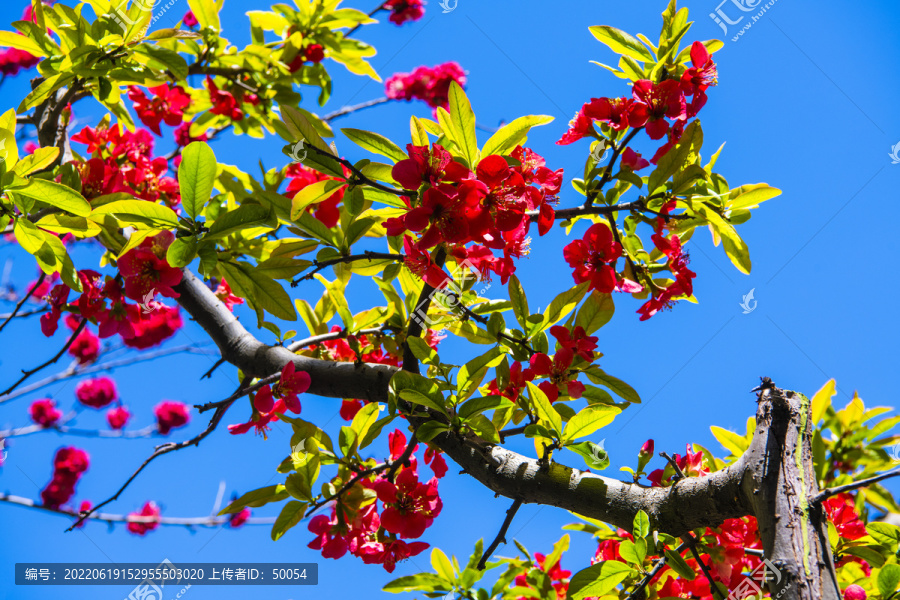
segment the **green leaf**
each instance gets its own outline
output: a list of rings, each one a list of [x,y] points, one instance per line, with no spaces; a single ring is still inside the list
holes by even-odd
[[[695,579],[696,575],[693,569],[689,566],[681,555],[677,552],[671,549],[665,550],[665,555],[668,559],[667,564],[680,576],[685,579],[690,580]]]
[[[486,353],[468,362],[460,368],[457,378],[457,395],[461,398],[466,398],[480,383],[489,368],[496,366],[503,358],[505,354],[498,346],[490,350]]]
[[[481,152],[481,156],[500,155],[506,155],[513,151],[516,147],[525,143],[530,129],[534,127],[551,123],[555,118],[545,115],[529,115],[518,118],[502,127],[487,140]]]
[[[275,317],[288,321],[297,321],[297,315],[292,302],[284,288],[267,276],[256,271],[253,266],[246,262],[236,263],[219,262],[218,267],[230,284],[235,294],[247,299],[251,304],[267,311]]]
[[[243,204],[237,208],[220,214],[213,223],[208,233],[204,236],[204,240],[217,240],[242,230],[260,226],[267,222],[270,217],[270,208],[255,204]]]
[[[501,396],[486,396],[488,397],[474,398],[466,402],[459,407],[458,416],[464,421],[474,415],[490,410],[506,407],[512,407],[511,401]]]
[[[639,61],[646,62],[656,62],[656,58],[640,41],[629,34],[613,27],[600,25],[602,26],[593,26],[589,28],[590,32],[601,42],[608,46],[611,50],[621,55],[629,56]]]
[[[246,507],[260,507],[268,503],[284,499],[290,496],[283,485],[272,485],[248,492],[233,501],[218,513],[219,516],[236,513]]]
[[[399,393],[400,398],[409,402],[427,407],[440,412],[446,415],[447,411],[443,405],[438,403],[429,397],[415,390],[401,390]]]
[[[307,186],[298,192],[294,197],[291,204],[291,211],[290,215],[292,221],[298,221],[308,206],[322,201],[328,198],[342,188],[346,186],[346,182],[329,179],[316,182]]]
[[[198,21],[201,27],[206,28],[208,27],[219,31],[221,27],[218,12],[218,7],[215,0],[188,0],[188,4],[190,9],[194,14]]]
[[[444,424],[434,420],[423,423],[417,430],[417,439],[420,441],[425,443],[429,442],[438,435],[450,429],[446,424]]]
[[[50,147],[38,148],[30,155],[24,157],[15,165],[14,172],[19,176],[24,177],[34,172],[45,168],[51,165],[56,159],[59,154],[59,148],[55,147]],[[9,147],[4,149],[11,150]]]
[[[783,192],[779,189],[771,187],[764,183],[752,185],[745,185],[738,189],[737,194],[732,191],[733,197],[729,196],[727,207],[732,210],[749,209],[758,207],[760,203],[778,196]]]
[[[636,571],[623,562],[615,561],[604,561],[580,571],[573,576],[568,587],[567,599],[574,600],[580,600],[588,597],[601,596],[611,591],[621,582],[636,572]]]
[[[307,117],[300,110],[289,105],[283,104],[280,106],[284,122],[294,139],[289,141],[297,142],[302,141],[306,144],[310,144],[330,156],[334,156],[332,150],[324,141],[316,129]],[[307,151],[309,156],[319,154],[314,151]],[[316,161],[322,160],[322,156],[316,156]],[[336,161],[327,161],[332,164]]]
[[[43,57],[47,55],[35,42],[28,37],[14,32],[4,31],[0,31],[0,47],[9,47],[24,51],[38,57]]]
[[[166,257],[169,264],[174,267],[186,267],[197,255],[198,241],[195,236],[188,237],[176,238],[171,244],[167,250]]]
[[[271,540],[276,541],[283,536],[286,531],[299,523],[302,519],[306,511],[307,503],[293,500],[285,505],[276,520],[271,531]]]
[[[732,225],[716,212],[708,207],[704,204],[700,204],[698,207],[700,213],[710,224],[718,235],[721,236],[724,250],[729,258],[738,270],[745,274],[749,274],[751,269],[751,263],[748,246],[738,234]]]
[[[544,392],[537,386],[530,382],[527,383],[528,394],[540,420],[549,425],[556,434],[559,439],[562,435],[562,422],[559,413],[555,410]]]
[[[530,315],[527,299],[523,288],[517,276],[511,275],[508,286],[510,299],[515,316],[517,320],[522,327],[524,331],[528,331],[528,326],[527,319]]]
[[[438,590],[443,591],[451,588],[451,584],[441,577],[437,575],[429,573],[423,573],[415,575],[404,576],[394,580],[383,587],[383,591],[393,593],[398,593],[414,591],[430,592]]]
[[[749,446],[750,442],[738,434],[717,426],[711,426],[710,429],[712,433],[724,448],[728,450],[736,457],[741,455],[746,451]]]
[[[91,206],[83,196],[74,190],[59,183],[42,179],[34,178],[27,185],[12,190],[17,194],[46,203],[77,216],[86,217],[91,214]]]
[[[818,390],[811,400],[811,409],[812,424],[817,424],[826,413],[828,407],[831,406],[832,400],[836,393],[836,383],[834,379],[830,379],[820,390]]]
[[[548,328],[567,316],[583,298],[587,290],[590,285],[590,281],[585,281],[572,288],[561,293],[553,299],[544,314],[543,329]]]
[[[669,178],[682,170],[692,154],[697,154],[703,143],[703,133],[699,121],[695,120],[688,125],[678,143],[659,160],[657,167],[651,174],[648,181],[648,191],[652,193],[665,184]]]
[[[622,398],[633,403],[640,403],[641,400],[637,392],[628,384],[619,379],[608,374],[598,367],[592,367],[584,372],[593,383],[605,386]]]
[[[457,82],[453,81],[450,86],[449,93],[449,108],[452,122],[456,129],[458,142],[465,157],[472,168],[477,164],[479,152],[477,142],[475,116],[470,103],[463,89]]]
[[[170,229],[177,227],[178,223],[178,217],[170,208],[156,203],[140,200],[121,200],[108,203],[94,208],[90,215],[92,219],[104,215],[112,215],[121,223],[149,228]]]
[[[215,154],[211,147],[205,142],[192,142],[182,151],[182,162],[178,169],[178,178],[181,196],[181,203],[188,215],[195,220],[211,196],[217,172],[217,162]]]
[[[340,130],[352,141],[361,147],[372,152],[389,158],[396,162],[409,158],[405,152],[396,144],[386,137],[376,133],[358,129],[350,128],[345,128]]]
[[[895,592],[900,584],[900,566],[893,564],[888,564],[883,567],[880,572],[877,579],[877,585],[882,598],[887,598]]]
[[[563,443],[593,434],[597,430],[609,424],[614,420],[615,416],[622,411],[618,408],[613,406],[598,404],[586,406],[566,423],[562,438]]]
[[[610,321],[615,311],[615,307],[612,295],[593,291],[579,310],[576,316],[575,325],[583,327],[586,333],[590,335],[601,328]]]
[[[588,467],[597,470],[603,470],[608,467],[610,461],[607,453],[602,444],[596,444],[589,441],[579,443],[566,445],[565,448],[578,454],[581,455]]]
[[[646,537],[650,531],[650,521],[649,517],[645,511],[639,510],[635,516],[633,523],[633,535],[636,539]]]

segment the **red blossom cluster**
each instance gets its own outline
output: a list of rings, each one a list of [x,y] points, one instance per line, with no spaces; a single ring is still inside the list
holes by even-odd
[[[308,373],[296,371],[296,367],[293,362],[289,362],[283,367],[278,384],[273,387],[267,384],[258,389],[254,395],[252,402],[254,410],[250,420],[245,423],[229,425],[228,429],[230,434],[243,434],[254,428],[257,434],[265,435],[269,428],[269,423],[278,419],[278,414],[284,414],[289,410],[299,415],[302,409],[299,395],[307,391],[311,383],[311,379]]]
[[[107,421],[111,429],[116,430],[120,430],[124,428],[131,416],[131,414],[125,406],[118,406],[107,410],[106,417]]]
[[[64,284],[54,285],[45,297],[51,309],[40,318],[42,332],[49,337],[56,332],[64,309],[98,325],[100,339],[119,334],[128,346],[141,349],[152,347],[171,337],[183,325],[178,307],[168,307],[150,300],[156,291],[167,297],[178,297],[171,287],[181,282],[181,270],[169,266],[165,258],[166,249],[174,238],[170,232],[163,232],[152,238],[147,238],[137,247],[125,253],[118,263],[124,282],[124,291],[118,279],[106,276],[105,281],[100,274],[91,270],[78,271],[83,290],[77,300],[69,302],[70,288]],[[87,336],[81,340],[80,345],[71,353],[83,363],[96,359],[95,349],[99,351],[99,342]],[[70,315],[66,322],[74,329],[80,322]],[[144,304],[144,309],[138,304],[127,304],[126,297]]]
[[[155,530],[159,526],[159,522],[154,520],[146,521],[129,521],[126,527],[129,532],[142,536],[151,531]],[[133,512],[128,515],[129,518],[142,517],[159,517],[161,513],[159,506],[154,501],[147,501],[139,512]]]
[[[299,51],[297,55],[288,66],[291,74],[301,69],[306,62],[317,64],[323,61],[325,57],[325,50],[323,46],[319,44],[310,44]]]
[[[114,381],[108,377],[100,377],[98,378],[85,380],[81,382],[76,386],[75,392],[77,400],[86,406],[98,409],[107,406],[118,399],[118,393]]]
[[[392,176],[404,189],[417,191],[424,188],[417,203],[404,196],[408,209],[404,215],[386,220],[384,224],[389,236],[402,235],[408,231],[421,234],[417,241],[405,236],[406,266],[432,286],[439,287],[448,277],[433,264],[427,250],[443,243],[449,244],[448,252],[460,263],[466,261],[487,279],[495,272],[504,284],[515,271],[514,259],[527,254],[530,240],[527,236],[531,220],[528,211],[537,211],[538,235],[544,235],[552,225],[555,213],[553,208],[562,182],[562,169],[553,172],[545,166],[544,159],[529,149],[517,147],[512,154],[513,165],[499,155],[484,156],[474,171],[453,160],[450,154],[437,143],[431,147],[410,145],[406,147],[410,158],[398,162],[392,169]],[[503,256],[496,256],[493,250],[501,251]]]
[[[43,505],[53,509],[58,508],[67,502],[74,494],[76,485],[81,476],[89,467],[89,456],[85,451],[72,447],[65,447],[58,450],[53,461],[54,470],[51,482],[42,490],[41,495]]]
[[[182,23],[189,28],[193,28],[199,25],[199,22],[193,12],[189,10],[182,18]]]
[[[231,92],[219,89],[211,77],[207,77],[206,82],[209,94],[210,101],[213,105],[210,111],[213,114],[227,117],[234,121],[241,121],[244,117],[244,113],[240,107],[240,103]],[[258,103],[258,98],[252,94],[248,94],[245,99],[252,104]]]
[[[622,131],[629,127],[643,127],[651,139],[658,140],[668,135],[667,142],[658,149],[651,162],[655,164],[675,145],[682,135],[686,122],[695,117],[707,101],[706,89],[717,84],[717,69],[707,48],[700,42],[693,42],[690,54],[693,66],[685,70],[680,79],[667,79],[657,83],[646,80],[638,80],[632,85],[632,98],[594,98],[583,106],[569,124],[569,129],[557,143],[561,145],[570,144],[586,136],[598,137],[592,123],[599,121],[615,131]]]
[[[231,514],[228,521],[228,526],[233,529],[238,528],[244,524],[250,517],[252,513],[249,507],[245,507],[238,512]]]
[[[411,73],[396,73],[385,81],[385,93],[389,99],[410,101],[416,99],[424,101],[431,107],[435,109],[439,107],[448,108],[448,98],[450,86],[454,80],[463,88],[467,82],[466,73],[458,63],[450,61],[432,67],[420,66]]]
[[[100,351],[100,339],[86,327],[75,338],[68,350],[69,354],[78,360],[80,366],[84,366],[93,362],[99,357]],[[67,326],[74,330],[78,324],[78,319],[72,315],[68,315],[66,319]]]
[[[216,296],[226,307],[229,311],[233,312],[235,306],[244,304],[244,299],[234,295],[230,286],[227,281],[223,278],[219,282],[214,292]]]
[[[285,169],[285,175],[288,180],[288,185],[284,195],[289,198],[293,198],[298,193],[306,187],[319,181],[328,180],[338,180],[338,178],[324,174],[298,163],[293,163]],[[344,197],[345,188],[341,188],[330,196],[307,209],[321,222],[328,228],[334,227],[340,219],[339,205]]]
[[[603,223],[594,223],[585,233],[583,239],[575,239],[564,248],[564,257],[573,271],[573,278],[576,283],[590,282],[589,290],[595,290],[601,293],[610,293],[619,286],[620,282],[617,278],[615,267],[616,261],[622,254],[622,245],[616,241],[609,227]]]
[[[375,499],[364,500],[362,505],[353,508],[344,501],[333,506],[331,518],[320,514],[312,519],[307,528],[317,536],[307,547],[322,551],[323,557],[337,559],[349,553],[360,558],[367,564],[381,564],[387,572],[393,572],[397,562],[419,554],[430,546],[422,541],[409,542],[404,540],[419,538],[440,513],[443,505],[438,492],[438,480],[446,474],[447,467],[443,457],[429,448],[423,458],[435,475],[427,482],[420,481],[417,471],[417,458],[410,456],[409,466],[400,467],[393,482],[383,474],[374,479],[364,479],[358,484],[375,492]],[[389,435],[391,459],[395,460],[403,454],[407,445],[407,438],[401,431],[396,430]],[[381,502],[382,510],[379,515],[376,501]]]
[[[25,51],[9,47],[11,48],[0,49],[0,74],[7,76],[12,76],[17,75],[20,71],[29,69],[35,66],[41,59]],[[21,20],[26,21],[36,22],[32,7],[27,5]],[[47,5],[51,2],[45,2]]]
[[[691,451],[691,445],[687,443],[685,455],[675,454],[673,458],[685,476],[690,477],[703,476],[711,472],[709,466],[704,464],[704,457],[702,451],[695,453]],[[658,469],[651,472],[648,477],[653,487],[662,487],[671,485],[674,483],[673,479],[676,475],[669,464],[665,469]],[[668,475],[664,477],[668,471]]]
[[[180,189],[176,179],[166,175],[170,167],[165,157],[153,157],[154,138],[147,130],[139,128],[132,132],[123,129],[118,123],[111,127],[102,124],[96,128],[86,127],[71,137],[72,141],[87,145],[87,153],[92,157],[85,161],[73,161],[82,179],[82,194],[89,200],[105,195],[122,192],[131,194],[140,199],[151,201],[164,200],[170,207],[180,203]]]
[[[408,22],[412,22],[420,20],[424,15],[425,11],[424,7],[425,3],[424,0],[387,0],[382,4],[382,8],[392,11],[389,20],[398,26]]]
[[[154,413],[156,417],[158,426],[158,430],[161,435],[166,435],[173,429],[181,427],[187,424],[190,419],[189,409],[187,405],[183,403],[175,401],[163,401],[154,407]]]
[[[537,385],[546,395],[551,403],[557,401],[561,393],[573,399],[581,398],[586,387],[576,379],[578,371],[571,369],[574,362],[583,360],[590,364],[594,361],[598,338],[594,336],[587,336],[585,331],[580,325],[571,330],[563,326],[558,325],[551,327],[550,331],[557,339],[559,347],[552,358],[547,354],[538,352],[530,358],[530,367],[523,369],[521,363],[515,362],[510,368],[508,378],[500,389],[497,378],[487,384],[486,395],[500,395],[515,402],[526,387],[526,383],[539,378],[548,378]]]
[[[689,256],[684,250],[678,235],[672,234],[670,238],[667,238],[656,232],[651,238],[659,251],[668,258],[667,266],[675,277],[675,282],[662,289],[657,288],[653,290],[652,297],[636,311],[641,315],[640,320],[647,320],[658,312],[671,307],[675,300],[680,297],[689,297],[693,295],[693,279],[697,275],[688,268]],[[667,213],[669,208],[675,202],[669,202],[663,211]]]
[[[164,121],[167,125],[175,127],[182,123],[184,111],[191,105],[191,98],[181,86],[172,86],[168,84],[147,88],[153,97],[149,99],[139,86],[129,86],[128,97],[133,101],[135,110],[140,120],[158,136],[161,136],[160,124]]]
[[[57,423],[62,416],[62,412],[57,409],[54,401],[48,398],[35,400],[29,407],[29,412],[33,422],[43,427],[50,427]]]

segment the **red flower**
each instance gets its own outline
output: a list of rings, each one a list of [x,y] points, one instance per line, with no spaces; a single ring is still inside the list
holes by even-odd
[[[237,528],[243,525],[250,518],[251,514],[251,510],[245,506],[241,511],[231,514],[229,518],[228,524],[230,528]]]
[[[563,326],[557,325],[550,328],[551,334],[556,337],[561,348],[568,349],[588,362],[594,361],[594,351],[597,346],[598,337],[594,336],[588,336],[582,326],[577,326],[571,331]]]
[[[62,415],[61,411],[57,410],[55,403],[52,399],[40,399],[35,401],[30,405],[29,410],[32,421],[43,427],[51,427],[60,419]]]
[[[442,508],[442,502],[437,491],[437,479],[433,479],[426,484],[420,483],[414,469],[405,467],[396,478],[396,484],[382,478],[374,484],[378,499],[386,506],[381,514],[381,522],[386,531],[396,534],[403,538],[419,538],[440,513]]]
[[[686,95],[690,96],[698,92],[703,93],[709,87],[717,85],[717,68],[708,50],[702,42],[696,41],[692,44],[690,54],[693,66],[685,71],[681,79],[681,83],[682,89]]]
[[[67,304],[70,288],[62,283],[53,287],[47,299],[51,309],[40,317],[41,330],[43,334],[48,337],[52,336],[57,330],[62,308]]]
[[[59,448],[54,458],[54,473],[51,481],[41,493],[42,501],[45,506],[56,508],[64,504],[74,495],[75,487],[82,473],[89,468],[89,456],[83,450],[72,447]]]
[[[834,525],[840,537],[850,540],[855,540],[867,535],[866,529],[855,509],[853,497],[847,493],[834,496],[826,500],[825,504],[825,508],[829,518]]]
[[[244,115],[232,93],[219,90],[212,78],[207,77],[206,81],[209,94],[213,107],[209,110],[213,114],[220,115],[229,117],[232,121],[239,121],[243,119]]]
[[[551,403],[557,401],[561,385],[567,395],[572,398],[581,398],[585,388],[583,384],[575,380],[571,380],[570,369],[574,356],[572,350],[568,348],[561,348],[554,356],[552,360],[547,354],[537,353],[532,356],[530,362],[532,372],[538,377],[549,377],[549,381],[542,382],[538,387],[546,394]]]
[[[447,109],[450,84],[454,81],[464,87],[467,81],[465,72],[457,62],[448,62],[431,67],[420,66],[411,73],[398,73],[387,79],[385,86],[385,92],[388,98],[392,99],[409,101],[413,99],[424,100],[431,108],[443,107]]]
[[[114,381],[107,377],[99,377],[99,378],[84,380],[77,385],[75,391],[78,401],[87,406],[98,409],[107,406],[118,398],[118,395]]]
[[[287,167],[285,174],[289,180],[285,195],[291,199],[301,190],[314,183],[324,180],[339,180],[335,177],[329,176],[314,170],[299,163],[293,163]],[[341,188],[330,196],[306,210],[313,212],[314,216],[328,228],[334,227],[340,219],[340,212],[338,207],[344,196],[345,188]]]
[[[106,416],[109,426],[115,430],[120,430],[124,428],[130,418],[131,414],[125,406],[118,406],[107,411]]]
[[[86,365],[92,363],[98,358],[100,351],[100,345],[99,338],[86,328],[75,338],[75,339],[69,348],[68,353],[77,359],[80,365]]]
[[[629,126],[629,116],[633,103],[633,99],[623,98],[604,98],[594,98],[583,107],[584,115],[595,121],[600,121],[606,123],[615,131],[621,131],[625,129]]]
[[[629,147],[622,153],[621,164],[623,167],[627,167],[633,171],[638,171],[650,165],[650,162],[642,158],[641,154],[634,151]]]
[[[614,240],[612,232],[605,223],[595,223],[587,230],[583,239],[573,241],[564,248],[564,256],[570,267],[574,268],[573,275],[575,283],[591,282],[589,289],[604,293],[611,293],[616,288],[616,273],[613,266],[618,258],[622,255],[622,246]]]
[[[451,154],[438,144],[433,144],[430,150],[427,146],[416,146],[407,144],[407,153],[410,158],[397,162],[392,169],[392,178],[407,190],[418,190],[424,183],[434,187],[443,182],[458,182],[471,175],[471,171],[459,163],[452,160]]]
[[[339,412],[342,419],[347,421],[351,421],[362,407],[364,404],[362,400],[344,399]]]
[[[138,521],[133,521],[129,520],[126,527],[129,532],[144,536],[147,532],[155,530],[159,525],[159,521],[154,519],[146,520],[142,519]],[[159,517],[161,513],[160,509],[155,502],[149,501],[142,507],[140,512],[128,514],[129,519],[134,518]]]
[[[866,600],[867,596],[866,590],[857,584],[850,585],[844,590],[843,595],[844,600]]]
[[[569,123],[568,131],[555,143],[558,145],[569,145],[587,136],[595,133],[593,127],[592,121],[585,113],[584,105],[576,114]]]
[[[227,281],[223,278],[219,283],[215,291],[215,294],[219,300],[223,302],[228,309],[233,312],[234,306],[244,304],[244,299],[233,294],[230,286]]]
[[[387,0],[382,6],[383,8],[392,11],[389,20],[398,26],[407,22],[416,21],[423,17],[425,11],[424,6],[425,2],[422,0]]]
[[[668,267],[677,280],[661,291],[657,292],[637,311],[641,316],[642,321],[648,319],[661,310],[669,309],[678,297],[689,297],[693,294],[692,279],[697,275],[687,267],[688,261],[688,255],[684,252],[678,236],[673,234],[671,238],[666,238],[658,234],[653,234],[651,237],[658,249],[668,257]]]
[[[123,333],[123,341],[126,346],[143,349],[158,345],[175,334],[183,325],[179,307],[170,307],[157,303],[152,313],[145,314],[135,305],[128,306],[133,334],[129,337]]]
[[[229,433],[234,435],[247,433],[251,429],[256,429],[256,433],[265,436],[269,428],[268,424],[272,421],[277,419],[277,413],[284,414],[287,410],[284,400],[278,400],[268,412],[264,412],[255,411],[248,422],[240,424],[233,424],[228,426]],[[270,387],[265,385],[261,390]],[[267,391],[271,395],[271,388]]]
[[[414,274],[433,287],[437,289],[442,287],[449,277],[442,269],[436,266],[427,252],[418,248],[409,237],[404,237],[404,249],[406,253],[404,260],[404,265]]]
[[[488,384],[488,395],[500,395],[514,402],[518,399],[527,382],[535,380],[535,372],[529,368],[523,370],[521,362],[515,362],[510,368],[509,378],[503,390],[499,390],[496,378]]]
[[[182,123],[184,110],[190,106],[191,100],[181,86],[170,87],[168,83],[148,89],[155,98],[149,99],[138,86],[129,86],[128,96],[134,103],[134,107],[141,121],[157,135],[161,135],[160,123],[164,121],[168,126],[176,126]]]
[[[191,126],[193,122],[183,122],[175,129],[174,136],[176,144],[183,147],[188,145],[193,142],[198,141],[207,142],[209,139],[205,132],[197,136],[192,136],[190,133]]]
[[[189,10],[183,17],[182,21],[184,25],[190,28],[196,27],[199,23],[196,17],[193,12]]]
[[[157,420],[159,433],[166,436],[172,429],[181,427],[185,425],[189,422],[190,418],[188,406],[184,403],[173,401],[164,401],[155,406],[154,410]]]
[[[283,399],[286,407],[293,412],[299,414],[301,411],[301,404],[299,400],[298,395],[307,391],[311,384],[311,379],[309,374],[305,372],[297,372],[294,362],[289,362],[282,368],[281,377],[276,387],[276,394]]]
[[[680,120],[686,119],[686,106],[684,94],[678,81],[666,80],[656,85],[648,80],[639,80],[633,84],[633,94],[634,100],[629,115],[629,124],[633,127],[645,127],[650,138],[655,140],[663,137],[668,130],[669,125],[665,118]]]
[[[137,247],[130,250],[118,259],[119,270],[124,278],[126,296],[134,300],[145,303],[157,292],[166,297],[176,298],[180,295],[171,288],[181,282],[183,275],[180,269],[170,266],[166,259],[166,250],[174,240],[174,236],[171,232],[165,231],[151,238],[147,238]]]

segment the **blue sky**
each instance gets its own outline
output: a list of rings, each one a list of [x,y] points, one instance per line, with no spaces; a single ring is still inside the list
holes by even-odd
[[[621,296],[614,320],[599,333],[602,368],[634,385],[644,399],[600,433],[613,460],[607,475],[635,462],[639,445],[652,436],[658,451],[681,452],[689,441],[720,451],[708,428],[717,425],[742,432],[756,405],[749,391],[764,374],[783,387],[812,394],[831,376],[837,379],[841,407],[857,389],[868,406],[895,406],[897,321],[891,303],[900,291],[889,266],[896,242],[894,206],[900,173],[887,154],[900,141],[899,82],[893,74],[900,33],[896,27],[900,6],[887,0],[848,4],[830,0],[779,0],[736,42],[730,40],[743,24],[732,26],[727,38],[709,16],[717,0],[684,1],[696,23],[688,39],[725,38],[725,48],[716,55],[720,77],[702,114],[706,156],[728,141],[716,168],[733,184],[766,182],[783,190],[783,196],[764,204],[739,231],[751,249],[753,274],[742,276],[702,230],[689,245],[699,305],[682,304],[643,323],[637,322],[637,301]],[[572,0],[563,4],[462,1],[447,15],[432,0],[422,21],[399,28],[387,23],[369,27],[359,35],[380,50],[372,62],[382,76],[454,59],[469,72],[468,89],[479,123],[491,128],[524,114],[549,114],[558,120],[534,132],[528,142],[553,167],[567,170],[560,206],[573,206],[581,200],[567,182],[582,169],[588,143],[554,146],[576,108],[591,97],[625,95],[626,85],[589,61],[611,62],[612,54],[587,32],[588,25],[607,24],[656,39],[666,2],[620,3]],[[0,598],[125,598],[130,588],[14,588],[9,580],[13,563],[29,561],[154,562],[252,561],[257,562],[320,562],[317,589],[256,588],[268,598],[371,598],[392,578],[429,569],[427,554],[401,564],[393,575],[353,559],[325,560],[305,547],[312,536],[300,525],[274,544],[266,527],[216,531],[162,528],[142,539],[97,523],[65,535],[66,519],[5,505],[0,506]],[[268,440],[218,432],[200,445],[156,461],[108,510],[123,513],[138,509],[148,498],[159,502],[168,516],[201,516],[211,511],[220,480],[226,482],[228,496],[276,482],[274,468],[286,452],[288,435],[276,427]],[[0,478],[1,490],[35,499],[50,477],[52,453],[61,444],[72,443],[89,451],[93,464],[78,486],[77,499],[99,500],[110,495],[151,451],[157,440],[64,439],[44,433],[14,440]],[[225,398],[236,385],[234,369],[220,369],[211,382],[197,382],[215,357],[181,355],[115,373],[122,398],[133,408],[135,426],[150,424],[152,406],[164,398],[194,403]],[[464,559],[478,537],[493,538],[509,503],[452,470],[440,487],[446,508],[424,540]],[[518,265],[532,307],[545,306],[555,293],[571,285],[571,275],[562,258],[563,234],[556,231],[532,244],[532,254]],[[19,321],[6,328],[0,351],[2,383],[53,353],[62,339],[44,340],[35,321]],[[558,509],[524,506],[509,532],[533,551],[548,552],[570,515]],[[425,104],[394,103],[349,116],[335,124],[377,131],[405,144],[410,114],[430,116]],[[252,170],[259,159],[268,167],[286,164],[281,140],[224,137],[213,146],[220,161]],[[334,95],[326,110],[383,96],[383,85],[347,74],[334,64]],[[222,18],[226,37],[240,45],[248,40],[247,10],[259,10],[262,2],[227,0]],[[305,397],[303,417],[337,428],[339,400]],[[35,276],[32,260],[8,246],[0,247],[0,264],[10,260],[12,280],[22,286]],[[0,428],[25,425],[30,397],[0,406]],[[586,566],[595,548],[586,537],[575,537],[563,566],[575,570]],[[28,87],[26,74],[3,83],[0,111],[16,105]],[[244,589],[194,586],[186,596],[192,600],[245,597]],[[46,389],[64,408],[73,405],[73,381]],[[204,342],[203,331],[189,323],[169,345]],[[465,344],[448,341],[441,357],[456,363],[471,355]],[[20,17],[20,2],[3,2],[0,17],[5,24]],[[351,308],[362,311],[370,294],[351,286]],[[195,416],[190,426],[171,435],[186,440],[206,424]],[[102,413],[80,416],[81,428],[103,427]],[[312,300],[322,293],[313,281],[292,292]],[[339,137],[339,150],[354,161],[365,154]],[[742,315],[741,298],[753,288],[758,307]],[[77,253],[81,267],[95,267],[95,252]],[[188,8],[182,0],[169,10],[175,20]],[[76,113],[91,123],[100,115],[86,108]],[[243,409],[235,408],[225,422],[243,421]],[[486,296],[501,298],[505,292],[498,284]],[[738,13],[729,2],[721,8],[734,19]],[[376,1],[347,5],[371,10]],[[518,441],[511,446],[528,452],[530,443]],[[314,92],[303,106],[315,110]],[[511,545],[499,549],[501,556],[514,553]],[[254,515],[274,515],[273,508]]]

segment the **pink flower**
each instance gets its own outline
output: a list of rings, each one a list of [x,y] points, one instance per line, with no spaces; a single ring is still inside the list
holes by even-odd
[[[245,507],[240,511],[231,515],[229,519],[229,527],[233,528],[237,528],[241,526],[250,518],[251,514],[251,509]]]
[[[87,406],[98,409],[107,406],[118,398],[118,395],[114,381],[107,377],[99,377],[99,378],[84,380],[77,385],[75,391],[78,401]]]
[[[447,108],[450,83],[456,81],[461,87],[466,85],[466,73],[457,62],[447,62],[432,67],[420,66],[411,73],[398,73],[389,78],[385,84],[386,95],[392,99],[409,101],[413,99],[423,100],[433,108],[442,107]]]
[[[57,410],[54,400],[49,399],[40,399],[33,402],[29,408],[31,418],[35,423],[44,427],[51,427],[60,419],[62,415],[61,411]]]
[[[157,419],[159,433],[166,436],[172,429],[181,427],[185,425],[189,422],[190,418],[188,406],[184,403],[173,401],[163,401],[153,409]]]
[[[158,521],[151,520],[149,521],[129,521],[126,526],[128,531],[135,534],[144,536],[147,532],[157,529],[159,525]],[[140,512],[133,513],[129,513],[128,517],[159,517],[161,513],[160,509],[156,503],[152,501],[148,501],[142,508]]]
[[[399,26],[407,22],[417,21],[423,17],[425,11],[424,6],[425,2],[422,0],[386,0],[383,5],[383,8],[391,11],[389,18],[391,22]]]
[[[107,411],[106,416],[108,422],[111,428],[115,430],[120,430],[124,428],[130,418],[131,414],[125,406],[118,406]]]
[[[166,251],[174,240],[174,236],[171,232],[165,231],[151,238],[147,238],[137,247],[127,252],[118,259],[118,267],[125,281],[125,295],[130,298],[139,302],[145,302],[157,292],[166,297],[176,298],[180,295],[171,288],[181,282],[183,275],[180,269],[170,266],[166,259]]]
[[[190,28],[196,27],[199,23],[196,17],[193,12],[189,10],[183,17],[182,21],[184,25]]]

